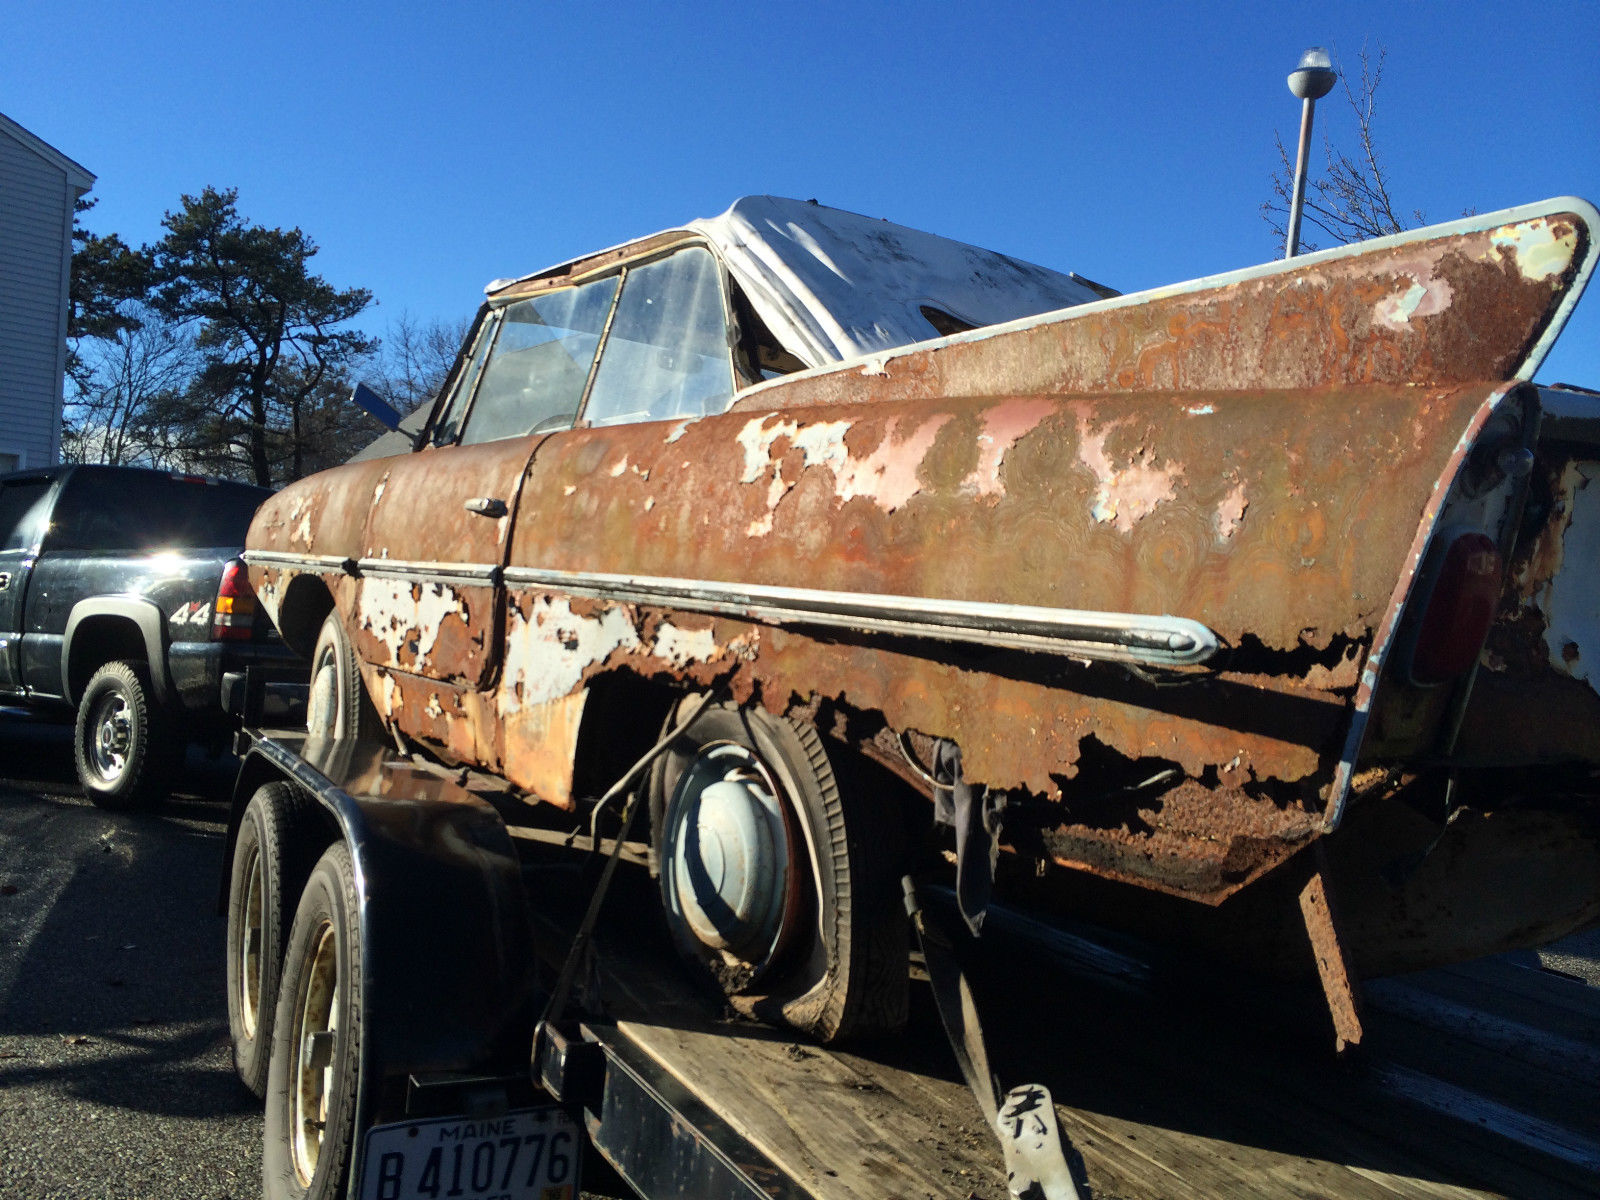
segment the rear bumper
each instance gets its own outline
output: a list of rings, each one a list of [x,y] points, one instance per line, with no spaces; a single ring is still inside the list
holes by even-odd
[[[234,644],[219,642],[172,643],[168,651],[168,676],[173,694],[186,712],[196,716],[221,716],[231,713],[228,678],[236,675],[242,677],[247,670],[281,673],[283,677],[304,680],[307,668],[298,656],[281,644]]]

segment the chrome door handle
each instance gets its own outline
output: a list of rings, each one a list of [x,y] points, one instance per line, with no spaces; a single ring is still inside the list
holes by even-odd
[[[507,515],[508,509],[505,501],[499,498],[487,497],[477,497],[466,500],[464,506],[469,512],[493,518],[500,518]]]

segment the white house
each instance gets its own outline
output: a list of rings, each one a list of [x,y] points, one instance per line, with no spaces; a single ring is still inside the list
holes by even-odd
[[[74,202],[95,183],[92,173],[0,113],[0,472],[54,464],[59,459]]]

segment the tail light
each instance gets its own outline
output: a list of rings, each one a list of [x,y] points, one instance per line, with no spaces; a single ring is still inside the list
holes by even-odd
[[[246,568],[242,562],[234,560],[226,564],[219,586],[214,607],[213,636],[215,640],[243,641],[251,638],[257,602],[249,583]]]
[[[1481,531],[1461,534],[1450,544],[1429,598],[1427,608],[1420,623],[1412,655],[1411,676],[1415,683],[1425,685],[1442,683],[1467,671],[1475,662],[1497,611],[1502,583],[1502,560],[1495,542]]]

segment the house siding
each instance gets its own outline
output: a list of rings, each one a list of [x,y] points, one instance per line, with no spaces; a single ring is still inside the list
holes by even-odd
[[[72,206],[77,190],[67,171],[0,126],[0,453],[21,454],[27,467],[50,465],[58,458],[60,433]]]

